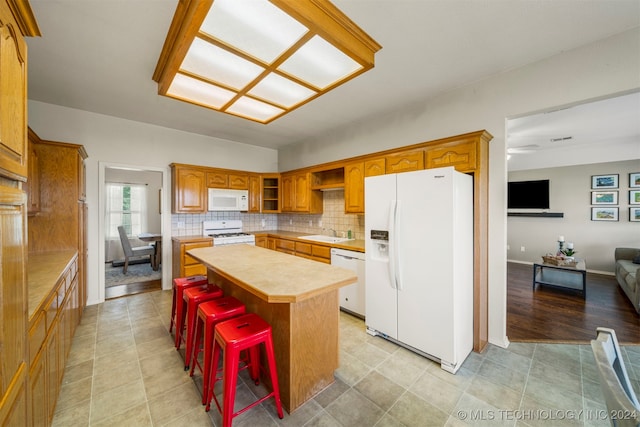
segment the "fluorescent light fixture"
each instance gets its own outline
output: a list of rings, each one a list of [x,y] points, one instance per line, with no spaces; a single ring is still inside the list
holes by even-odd
[[[159,94],[266,124],[278,118],[374,67],[374,55],[382,47],[327,0],[180,0],[178,5],[153,77],[158,84]]]

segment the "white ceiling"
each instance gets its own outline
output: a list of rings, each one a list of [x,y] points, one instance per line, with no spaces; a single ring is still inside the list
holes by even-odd
[[[632,159],[640,159],[640,92],[628,94],[538,113],[507,120],[507,140],[509,160],[508,165],[510,170],[534,169],[547,167],[594,163]]]
[[[374,69],[268,125],[259,124],[157,95],[157,86],[152,76],[178,0],[29,0],[42,32],[41,38],[29,38],[29,99],[60,105],[259,146],[278,148],[366,117],[384,112],[482,79],[627,30],[640,25],[640,0],[536,0],[333,0],[334,4],[382,45]],[[512,131],[518,145],[543,144],[522,128],[538,129],[545,138],[566,133],[564,128],[549,129],[548,114],[519,122]],[[588,120],[595,126],[598,120]]]

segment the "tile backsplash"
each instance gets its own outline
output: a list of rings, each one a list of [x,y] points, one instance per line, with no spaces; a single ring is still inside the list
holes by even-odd
[[[172,236],[202,235],[202,221],[233,219],[242,221],[244,230],[248,231],[271,230],[275,229],[312,234],[319,234],[332,235],[334,229],[338,237],[347,236],[348,231],[352,230],[352,238],[359,239],[364,239],[364,214],[344,214],[344,190],[324,191],[323,198],[323,214],[255,214],[235,212],[208,212],[204,214],[172,214]]]

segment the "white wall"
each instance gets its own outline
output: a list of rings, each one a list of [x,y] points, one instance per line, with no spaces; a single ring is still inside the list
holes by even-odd
[[[100,194],[105,167],[116,165],[123,166],[133,166],[144,169],[161,171],[164,175],[163,186],[163,212],[170,212],[170,162],[266,172],[278,170],[278,153],[273,150],[175,130],[30,100],[28,106],[29,125],[41,139],[82,144],[88,153],[86,163],[87,200],[89,209],[88,228],[88,305],[104,301],[104,289],[100,286],[104,268],[99,255],[104,253],[103,235],[100,229],[101,218],[99,214]],[[170,288],[170,239],[163,239],[163,274],[163,288]],[[163,234],[169,236],[171,232],[171,215],[162,215]]]
[[[621,162],[612,162],[584,165],[508,172],[509,181],[520,181],[544,179],[550,179],[550,212],[562,212],[565,216],[561,218],[518,217],[508,217],[508,246],[507,255],[509,260],[528,263],[540,262],[543,254],[557,251],[557,240],[560,235],[565,236],[566,241],[574,243],[577,257],[586,259],[587,270],[614,274],[614,251],[616,247],[640,247],[640,223],[628,221],[629,207],[629,173],[640,172],[640,159]],[[618,192],[618,204],[610,206],[619,208],[619,222],[591,221],[591,175],[619,174],[619,188],[611,190]],[[521,247],[526,248],[523,253]]]
[[[300,144],[287,147],[279,152],[280,170],[288,170],[310,165],[483,129],[487,130],[495,137],[490,144],[489,263],[489,341],[498,345],[506,345],[506,194],[507,175],[504,132],[506,119],[550,108],[640,89],[640,29],[636,29],[618,35],[458,89],[400,110],[359,122]]]

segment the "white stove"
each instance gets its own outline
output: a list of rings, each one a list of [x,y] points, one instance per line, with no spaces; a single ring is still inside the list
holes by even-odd
[[[255,245],[255,236],[252,234],[246,233],[242,231],[242,220],[218,220],[214,221],[203,221],[203,235],[213,237],[213,245],[216,246],[232,244],[246,244]]]

